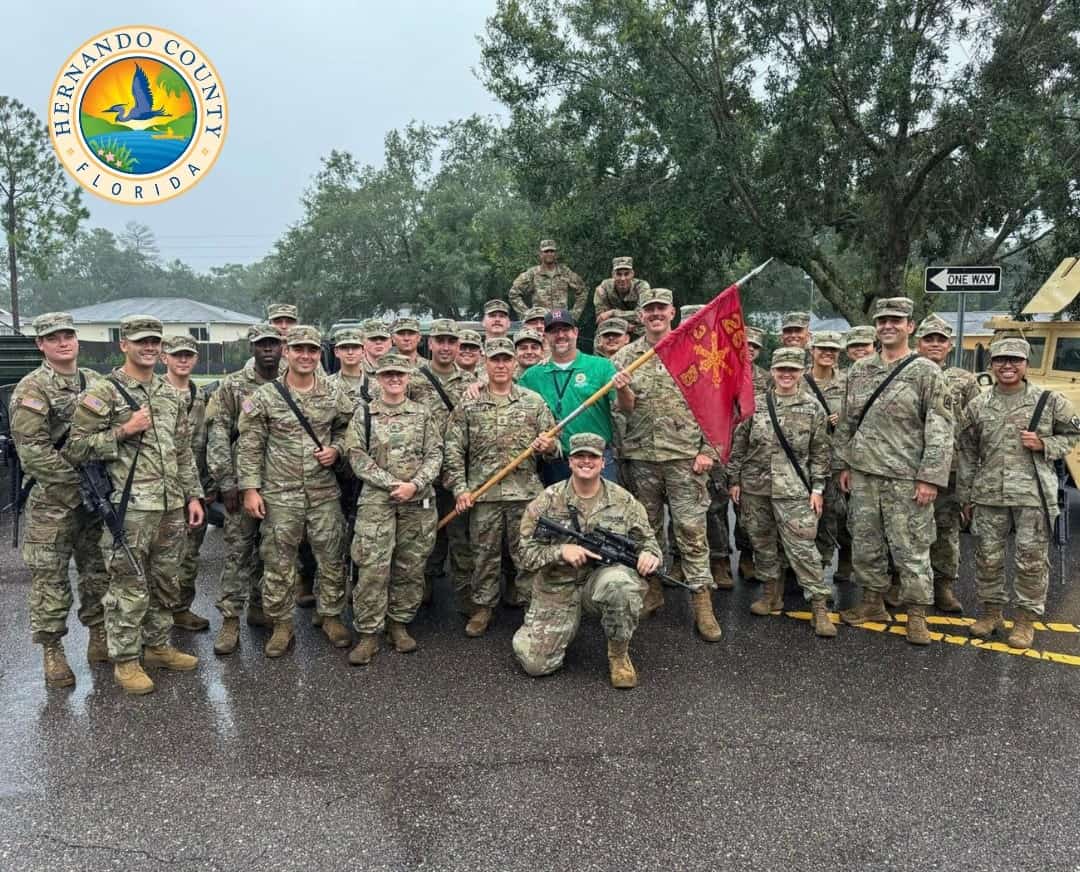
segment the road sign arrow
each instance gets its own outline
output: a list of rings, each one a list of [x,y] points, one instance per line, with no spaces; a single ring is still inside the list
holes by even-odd
[[[943,291],[948,289],[948,268],[940,270],[936,273],[928,277],[928,281]]]

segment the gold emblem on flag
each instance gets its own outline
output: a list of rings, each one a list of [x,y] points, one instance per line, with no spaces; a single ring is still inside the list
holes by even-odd
[[[724,374],[732,374],[733,370],[727,360],[731,347],[720,347],[718,334],[714,331],[710,333],[708,346],[694,344],[694,351],[699,357],[698,367],[703,371],[710,374],[714,388],[719,388]]]

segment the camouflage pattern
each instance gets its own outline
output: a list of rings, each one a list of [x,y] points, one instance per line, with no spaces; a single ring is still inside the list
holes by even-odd
[[[407,624],[412,621],[424,595],[424,565],[434,543],[437,519],[432,486],[442,466],[442,433],[425,405],[408,399],[393,407],[380,400],[356,409],[345,438],[345,455],[356,476],[365,482],[359,501],[351,554],[359,572],[353,595],[354,627],[360,633],[382,632],[387,619]],[[418,487],[414,498],[405,504],[393,502],[388,495],[394,482],[411,482]],[[370,425],[370,445],[365,441]]]
[[[857,325],[844,334],[843,341],[845,348],[854,344],[874,344],[876,339],[876,334],[874,328],[869,325]]]
[[[772,385],[772,379],[769,370],[754,363],[752,369],[752,377],[753,389],[756,397],[762,394],[770,389]]]
[[[163,338],[163,329],[162,322],[153,316],[143,315],[130,315],[122,318],[120,322],[119,333],[121,340],[135,341],[146,338]]]
[[[364,343],[364,334],[359,328],[353,327],[348,327],[337,330],[333,335],[333,344],[335,347],[344,346],[362,346]]]
[[[809,328],[811,321],[810,313],[797,311],[785,313],[782,319],[781,329],[792,327],[796,327],[805,329]]]
[[[370,318],[363,321],[360,328],[365,338],[380,338],[389,339],[392,335],[390,326],[384,321],[378,318]]]
[[[1044,616],[1050,573],[1049,551],[1050,535],[1042,508],[998,506],[976,504],[971,528],[975,538],[976,595],[980,603],[1003,606],[1008,605],[1005,562],[1010,531],[1015,533],[1015,568],[1013,580],[1014,604],[1039,616]]]
[[[1025,340],[1019,337],[1007,337],[997,340],[990,345],[990,354],[991,358],[999,356],[1011,356],[1021,358],[1025,360],[1029,359],[1030,355],[1030,344]]]
[[[613,316],[598,324],[596,332],[597,336],[611,333],[620,335],[628,333],[630,329],[629,321],[623,317]]]
[[[498,312],[502,312],[509,316],[512,314],[510,305],[506,301],[499,299],[493,299],[488,301],[484,304],[483,311],[484,315]]]
[[[614,310],[613,316],[624,320],[633,336],[640,335],[642,328],[638,311],[639,303],[642,293],[650,289],[649,283],[642,279],[633,278],[628,289],[624,292],[620,292],[616,289],[613,278],[606,278],[595,288],[593,297],[594,309],[597,315],[605,311]],[[601,323],[606,325],[607,321]]]
[[[33,319],[31,324],[34,334],[39,337],[43,337],[52,333],[67,330],[75,332],[76,328],[72,316],[66,312],[52,312],[39,315]]]
[[[806,499],[776,499],[744,492],[741,496],[740,517],[753,547],[756,578],[764,582],[779,582],[782,577],[781,552],[795,573],[805,598],[824,597],[830,595],[830,587],[824,580],[822,564],[815,542],[819,520]]]
[[[209,497],[216,489],[208,468],[207,395],[201,387],[196,386],[194,396],[189,391],[185,400],[191,431],[191,445],[204,494]],[[198,528],[189,528],[180,571],[180,593],[178,611],[189,609],[195,598],[195,585],[199,567],[199,555],[206,533],[206,519]]]
[[[407,391],[408,398],[424,406],[435,421],[437,432],[445,434],[452,411],[442,399],[428,378],[422,372],[414,371],[410,376]],[[439,373],[429,364],[425,364],[426,368],[439,383],[455,408],[460,403],[463,392],[467,386],[477,380],[476,375],[465,371],[455,364],[449,373]]]
[[[890,317],[912,318],[915,303],[908,297],[895,297],[876,299],[872,318]]]
[[[361,376],[353,376],[347,375],[340,369],[327,377],[327,381],[337,389],[342,391],[352,398],[353,402],[367,401],[371,400],[371,388],[378,386],[374,378],[374,373],[365,371]]]
[[[847,503],[846,496],[839,486],[839,469],[834,469],[827,480],[823,495],[824,499],[823,512],[819,520],[817,543],[824,566],[830,566],[837,543],[845,555],[850,553],[851,544],[847,526]],[[815,382],[826,400],[828,414],[841,414],[846,387],[846,373],[835,369],[832,378],[825,382]],[[808,384],[805,391],[809,397],[820,403]],[[830,464],[836,466],[835,456],[830,453]],[[823,336],[831,336],[823,333],[815,336],[815,344]],[[826,429],[831,433],[832,429],[827,425]],[[823,347],[835,347],[831,344]],[[838,337],[839,333],[830,335]],[[807,379],[811,378],[808,371]]]
[[[420,327],[420,323],[417,318],[409,316],[403,316],[396,319],[393,324],[391,329],[393,333],[409,331],[417,333],[421,332]]]
[[[298,322],[298,309],[296,305],[284,303],[272,303],[267,305],[267,322],[277,318],[290,318]]]
[[[523,313],[533,306],[540,306],[552,310],[568,308],[573,312],[575,319],[580,319],[586,305],[586,291],[584,283],[580,276],[561,263],[556,263],[550,270],[541,265],[534,266],[520,274],[514,281],[509,292],[509,299],[516,312]],[[574,299],[571,304],[571,293]]]

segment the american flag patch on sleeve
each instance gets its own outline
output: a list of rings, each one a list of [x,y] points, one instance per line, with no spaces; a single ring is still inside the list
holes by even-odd
[[[242,411],[250,415],[254,410],[254,406],[253,402],[249,399],[244,399],[241,405]]]
[[[81,405],[89,409],[97,414],[104,414],[106,409],[106,405],[104,401],[97,397],[90,394],[85,394],[81,400]]]
[[[26,396],[19,401],[21,406],[32,410],[36,412],[44,412],[46,409],[46,405],[43,400],[33,397]]]

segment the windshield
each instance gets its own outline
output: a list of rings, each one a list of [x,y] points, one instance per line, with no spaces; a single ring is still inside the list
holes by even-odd
[[[1032,337],[1028,339],[1030,347],[1029,368],[1038,369],[1042,366],[1046,342],[1046,337]],[[1059,340],[1058,347],[1060,349],[1062,340]]]
[[[1056,344],[1053,363],[1053,369],[1071,372],[1080,372],[1080,337],[1059,337]]]

